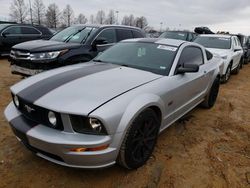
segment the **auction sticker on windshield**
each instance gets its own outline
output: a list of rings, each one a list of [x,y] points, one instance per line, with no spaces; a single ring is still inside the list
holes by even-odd
[[[159,45],[157,48],[159,49],[171,51],[175,52],[177,49],[178,48],[174,47],[163,45]]]

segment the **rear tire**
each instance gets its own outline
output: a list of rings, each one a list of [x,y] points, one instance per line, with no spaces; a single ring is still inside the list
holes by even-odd
[[[158,136],[160,126],[160,122],[157,116],[153,110],[151,109],[147,109],[141,113],[133,122],[127,131],[127,132],[121,146],[119,155],[117,161],[120,165],[128,169],[135,169],[140,167],[144,165],[150,157],[153,152]]]
[[[235,67],[237,68],[233,70],[232,73],[236,75],[239,74],[240,70],[242,66],[243,61],[242,63],[243,60],[241,59],[237,67]]]
[[[203,100],[203,103],[201,105],[206,108],[208,108],[208,109],[213,107],[216,101],[219,91],[220,84],[220,80],[219,77],[215,77],[217,78],[215,79],[208,95],[206,97],[204,102]]]

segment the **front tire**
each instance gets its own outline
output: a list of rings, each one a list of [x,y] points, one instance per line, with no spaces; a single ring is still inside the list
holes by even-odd
[[[160,126],[160,122],[155,112],[151,109],[147,109],[141,113],[133,122],[129,128],[122,143],[120,151],[117,162],[122,166],[129,169],[135,169],[140,167],[144,165],[150,157],[153,152],[158,136]]]
[[[206,97],[205,100],[202,104],[203,107],[208,108],[208,109],[213,107],[217,99],[218,93],[219,93],[220,81],[219,77],[215,77],[217,78],[215,79],[209,93]]]
[[[231,63],[227,68],[225,75],[223,75],[222,79],[222,83],[227,83],[229,80],[231,76],[231,66],[232,68]]]

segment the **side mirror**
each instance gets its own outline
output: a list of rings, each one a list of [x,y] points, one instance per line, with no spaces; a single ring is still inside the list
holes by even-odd
[[[178,68],[177,69],[177,74],[194,73],[195,73],[199,71],[199,65],[193,64],[184,64],[184,65]]]
[[[101,38],[97,38],[93,43],[93,47],[94,45],[95,47],[99,45],[103,45],[108,44],[108,40],[107,42],[106,38],[99,37]]]
[[[237,52],[242,50],[238,48],[237,48],[233,50],[235,51],[233,52]]]

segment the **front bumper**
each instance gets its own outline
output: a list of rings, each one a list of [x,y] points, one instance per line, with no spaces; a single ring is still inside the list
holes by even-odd
[[[118,154],[117,148],[111,146],[115,146],[112,142],[113,138],[110,136],[103,136],[89,135],[74,133],[70,133],[53,129],[42,125],[36,125],[36,123],[23,117],[16,108],[13,103],[10,103],[5,111],[5,116],[8,121],[9,122],[14,133],[18,139],[20,141],[29,149],[37,155],[45,159],[58,164],[65,166],[79,168],[102,168],[114,165]],[[91,148],[106,145],[108,144],[110,146],[106,149],[101,151],[81,152],[73,152],[69,149],[76,148]],[[118,134],[113,137],[120,137]]]

